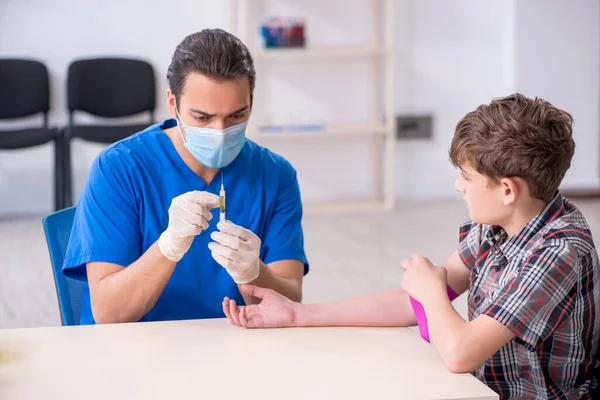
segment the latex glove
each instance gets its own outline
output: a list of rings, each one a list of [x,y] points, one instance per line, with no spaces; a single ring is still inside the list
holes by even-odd
[[[229,221],[224,221],[217,224],[218,231],[213,232],[210,237],[215,241],[208,244],[212,256],[232,277],[236,283],[241,284],[250,282],[258,278],[260,270],[260,262],[259,258],[261,245],[261,240],[252,232],[246,229],[236,225]]]
[[[162,233],[158,240],[159,249],[166,258],[174,262],[179,262],[189,249],[195,236],[199,234],[208,227],[208,222],[213,218],[210,209],[219,207],[219,198],[217,195],[203,191],[191,191],[174,198],[168,211],[169,217],[169,221],[167,229]]]

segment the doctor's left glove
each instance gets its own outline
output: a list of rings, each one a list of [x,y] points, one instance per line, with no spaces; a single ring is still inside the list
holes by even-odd
[[[190,248],[195,236],[199,234],[208,227],[208,223],[212,218],[211,209],[219,207],[219,198],[217,195],[203,191],[191,191],[174,198],[168,211],[169,217],[168,227],[161,235],[158,240],[158,245],[161,252],[166,258],[174,262],[178,262]]]
[[[213,232],[210,237],[215,241],[208,244],[208,246],[215,261],[225,268],[236,283],[243,284],[251,282],[258,278],[260,271],[260,255],[261,241],[259,237],[249,230],[236,225],[229,221],[224,221],[217,224],[218,231]]]

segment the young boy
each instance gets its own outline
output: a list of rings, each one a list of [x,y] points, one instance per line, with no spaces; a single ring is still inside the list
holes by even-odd
[[[456,190],[462,194],[470,213],[470,221],[460,226],[459,249],[437,268],[426,258],[416,253],[400,264],[405,270],[402,288],[328,304],[301,304],[293,302],[271,290],[247,285],[241,287],[243,292],[263,299],[260,304],[239,308],[233,300],[225,298],[223,304],[224,313],[232,323],[250,328],[295,326],[407,326],[415,324],[419,306],[428,319],[419,322],[431,337],[449,370],[456,373],[471,372],[504,399],[563,399],[590,398],[597,385],[594,375],[597,364],[595,356],[598,349],[600,291],[598,285],[598,257],[587,222],[579,210],[557,191],[570,164],[574,151],[572,116],[541,99],[529,99],[519,93],[481,106],[458,122],[450,150],[450,161],[462,171],[456,182]],[[450,298],[468,291],[469,320],[465,321],[453,308]]]

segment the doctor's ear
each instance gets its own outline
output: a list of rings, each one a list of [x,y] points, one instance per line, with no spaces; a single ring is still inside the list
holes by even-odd
[[[177,117],[176,108],[175,108],[177,105],[175,96],[171,90],[172,89],[167,89],[166,96],[167,104],[169,113],[171,117],[176,119]]]

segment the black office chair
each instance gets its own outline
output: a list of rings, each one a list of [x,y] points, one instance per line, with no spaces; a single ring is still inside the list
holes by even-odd
[[[0,150],[8,150],[30,148],[54,141],[55,158],[54,165],[54,209],[58,210],[64,207],[63,168],[63,144],[61,131],[50,128],[48,124],[48,114],[50,106],[49,76],[46,66],[38,61],[18,59],[0,59],[0,119],[11,120],[32,116],[43,112],[43,126],[6,130],[0,130]]]
[[[97,143],[110,144],[123,139],[146,128],[149,124],[90,125],[79,125],[74,123],[74,115],[76,111],[82,111],[99,117],[120,118],[145,112],[149,112],[149,123],[154,123],[155,96],[155,80],[153,68],[149,63],[139,60],[115,58],[101,58],[74,61],[68,68],[68,97],[69,123],[65,133],[65,207],[73,206],[72,189],[70,139],[77,138]]]

